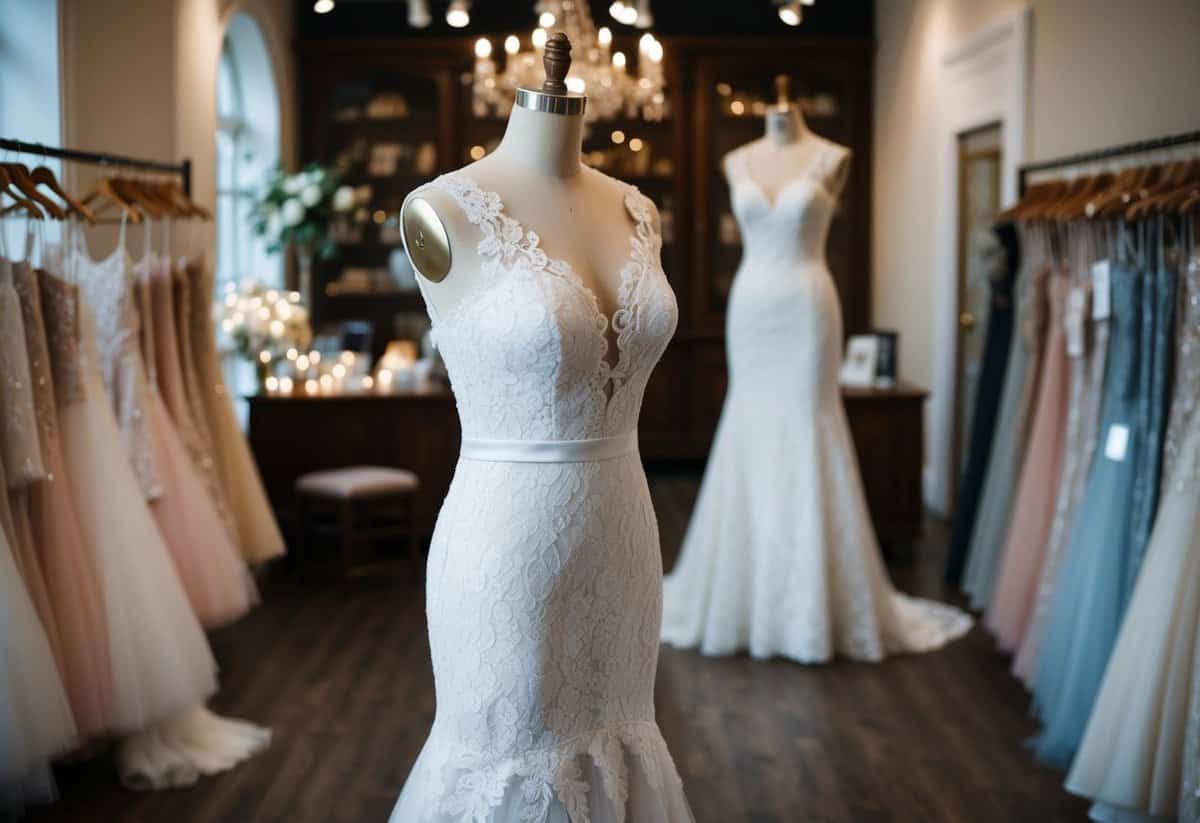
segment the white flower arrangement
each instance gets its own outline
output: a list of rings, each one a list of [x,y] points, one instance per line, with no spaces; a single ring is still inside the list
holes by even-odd
[[[289,175],[278,169],[271,177],[254,211],[254,227],[257,234],[266,238],[269,252],[280,251],[285,245],[293,244],[323,258],[332,256],[336,247],[330,232],[332,222],[351,211],[355,201],[353,189],[342,184],[341,171],[312,165],[305,170]]]

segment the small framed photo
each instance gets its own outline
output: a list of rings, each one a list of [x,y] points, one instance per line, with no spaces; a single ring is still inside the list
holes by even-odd
[[[877,338],[877,355],[875,375],[875,386],[882,388],[892,388],[896,385],[898,378],[898,332],[889,330],[873,330],[872,334]]]
[[[847,342],[846,354],[839,375],[839,381],[844,387],[868,388],[875,385],[876,371],[878,360],[879,337],[872,334],[851,336]]]

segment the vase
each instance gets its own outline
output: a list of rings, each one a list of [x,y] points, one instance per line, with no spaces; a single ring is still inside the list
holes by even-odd
[[[303,244],[295,246],[298,272],[298,290],[301,304],[311,310],[312,304],[313,252],[308,245]]]
[[[273,361],[264,362],[260,359],[256,358],[254,361],[255,369],[257,394],[264,395],[268,393],[266,387],[267,379],[273,374]]]

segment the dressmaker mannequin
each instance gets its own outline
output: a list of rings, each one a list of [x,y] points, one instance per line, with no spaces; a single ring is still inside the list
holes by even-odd
[[[541,248],[553,259],[567,261],[596,296],[601,311],[610,316],[616,305],[621,270],[628,259],[633,222],[624,205],[627,187],[584,166],[581,160],[585,96],[569,93],[563,81],[570,66],[570,42],[562,32],[552,34],[545,47],[546,82],[541,89],[520,89],[502,141],[492,153],[460,171],[485,191],[499,193],[506,214],[539,235]],[[417,272],[432,283],[425,291],[439,315],[445,316],[458,303],[484,285],[485,270],[476,249],[480,232],[444,191],[428,188],[409,198],[402,211],[406,248]]]
[[[781,190],[798,176],[816,171],[821,182],[834,198],[839,197],[849,169],[850,149],[814,134],[806,125],[800,106],[789,101],[789,79],[785,74],[775,78],[777,102],[765,115],[765,136],[735,150],[741,155],[741,173],[748,175],[769,199],[774,201]]]

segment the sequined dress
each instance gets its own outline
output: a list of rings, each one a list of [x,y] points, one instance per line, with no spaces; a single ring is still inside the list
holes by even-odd
[[[1069,791],[1094,799],[1104,820],[1136,814],[1168,818],[1178,810],[1182,822],[1200,817],[1200,798],[1194,797],[1200,775],[1200,493],[1200,321],[1200,257],[1193,257],[1181,285],[1185,293],[1177,343],[1176,387],[1166,435],[1161,503],[1142,567],[1087,728],[1066,783]]]

